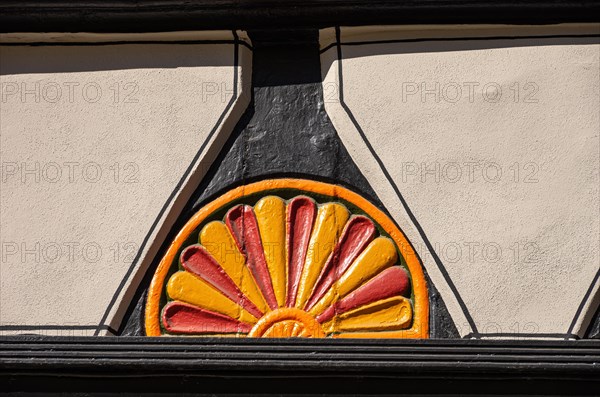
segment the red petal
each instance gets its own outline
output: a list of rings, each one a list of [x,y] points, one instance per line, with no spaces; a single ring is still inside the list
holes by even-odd
[[[162,314],[162,324],[169,333],[184,334],[204,334],[227,333],[247,333],[251,330],[252,326],[238,321],[225,315],[200,308],[180,302],[170,302],[164,308]]]
[[[264,253],[257,221],[253,211],[252,207],[245,205],[238,205],[229,210],[225,217],[226,223],[235,240],[238,247],[247,257],[247,265],[261,290],[266,301],[273,310],[278,308],[278,304],[274,292]]]
[[[322,313],[315,318],[322,324],[332,319],[335,315],[344,313],[358,307],[384,299],[400,295],[404,295],[408,293],[410,284],[407,272],[402,268],[398,266],[393,266],[383,271],[375,277],[336,303],[328,308]]]
[[[182,265],[187,271],[196,275],[209,283],[226,296],[233,301],[239,304],[256,318],[260,318],[263,314],[247,297],[245,297],[238,287],[222,268],[219,264],[203,246],[197,244],[188,247],[182,252],[180,257]]]
[[[333,283],[339,279],[359,255],[373,239],[376,233],[376,229],[373,223],[369,218],[362,216],[355,216],[350,219],[343,230],[342,235],[338,243],[324,267],[311,297],[307,303],[306,310],[310,310],[327,291],[331,287]]]
[[[287,209],[287,216],[286,225],[287,229],[288,275],[288,290],[286,302],[286,307],[293,307],[295,304],[299,281],[302,273],[306,255],[316,213],[316,206],[313,200],[307,197],[296,197],[289,202]]]

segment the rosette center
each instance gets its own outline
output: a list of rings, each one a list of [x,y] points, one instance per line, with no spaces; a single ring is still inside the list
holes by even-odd
[[[282,308],[269,312],[260,319],[251,330],[248,336],[253,337],[279,338],[296,337],[324,337],[325,333],[321,326],[313,316],[302,310],[295,308]]]

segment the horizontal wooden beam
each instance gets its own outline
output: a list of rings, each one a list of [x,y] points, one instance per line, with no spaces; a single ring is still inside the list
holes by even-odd
[[[477,0],[304,0],[188,0],[90,1],[24,0],[24,1],[0,1],[0,32],[142,32],[225,29],[292,29],[343,26],[394,24],[441,24],[474,23],[542,24],[599,21],[600,3],[593,0],[544,0],[503,0],[499,1]]]
[[[6,386],[3,390],[36,391],[82,391],[88,387],[115,390],[115,386],[132,391],[172,392],[201,390],[206,393],[241,391],[254,395],[262,392],[279,393],[294,391],[298,393],[381,393],[393,391],[394,395],[426,392],[463,393],[468,389],[470,393],[495,393],[502,387],[503,393],[568,394],[597,390],[600,382],[600,340],[563,341],[501,340],[306,340],[153,338],[135,337],[107,338],[21,336],[0,338],[0,382]]]

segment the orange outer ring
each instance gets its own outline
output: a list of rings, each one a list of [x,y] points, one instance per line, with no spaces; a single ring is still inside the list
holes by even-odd
[[[342,187],[321,182],[299,179],[271,179],[248,184],[231,190],[204,206],[188,221],[177,235],[159,264],[152,279],[148,293],[145,315],[146,336],[161,336],[161,330],[159,320],[160,299],[164,286],[164,280],[179,249],[198,226],[210,215],[230,202],[245,196],[265,191],[281,189],[294,189],[334,197],[338,197],[360,208],[386,231],[394,241],[404,258],[411,274],[414,297],[413,326],[409,329],[397,331],[367,332],[356,332],[339,334],[334,337],[347,338],[428,338],[429,332],[429,312],[427,287],[421,263],[413,248],[402,231],[384,213],[371,203],[356,193]]]

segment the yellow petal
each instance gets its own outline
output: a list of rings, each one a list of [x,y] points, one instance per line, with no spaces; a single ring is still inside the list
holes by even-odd
[[[298,292],[295,306],[301,309],[305,306],[312,293],[315,284],[328,258],[333,250],[350,215],[345,206],[335,203],[328,203],[319,207],[317,214],[315,223],[310,240],[302,275],[299,282]]]
[[[328,333],[337,332],[366,331],[373,331],[396,330],[408,328],[412,320],[412,307],[409,300],[401,296],[397,296],[369,304],[343,314],[322,326]]]
[[[257,319],[245,310],[238,304],[223,295],[209,284],[203,280],[185,271],[181,271],[172,275],[167,285],[167,292],[170,298],[179,301],[187,303],[209,310],[221,313],[238,320],[246,323],[253,324],[257,322]]]
[[[287,281],[286,227],[286,207],[285,203],[281,198],[273,196],[268,196],[258,201],[254,207],[254,211],[257,219],[258,224],[267,264],[275,294],[279,307],[285,306]]]
[[[232,236],[224,222],[214,221],[207,224],[200,233],[200,242],[210,253],[217,261],[228,275],[240,289],[245,296],[249,299],[264,313],[270,310],[265,301],[250,271],[246,266],[245,258],[238,248]]]
[[[342,298],[378,274],[385,269],[395,264],[397,260],[397,251],[393,241],[385,237],[378,237],[370,243],[360,255],[340,278],[315,305],[310,311],[311,315],[315,316],[319,314],[336,301],[337,299]]]

